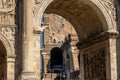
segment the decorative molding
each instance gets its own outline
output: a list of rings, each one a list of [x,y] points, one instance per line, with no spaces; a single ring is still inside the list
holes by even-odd
[[[15,25],[15,15],[13,14],[4,13],[0,13],[0,25]]]
[[[110,38],[111,38],[115,39],[119,37],[119,32],[114,30],[110,30],[106,32],[109,37]]]
[[[34,34],[39,34],[44,31],[45,28],[41,27],[37,28],[34,28],[33,31]]]
[[[84,40],[79,42],[76,44],[78,48],[78,49],[82,49],[88,47],[92,45],[106,40],[113,39],[117,39],[119,35],[119,33],[117,31],[113,30],[108,30],[110,31],[103,32],[96,35],[90,37]]]
[[[5,47],[7,52],[7,56],[11,56],[15,55],[14,48],[13,50],[14,46],[13,48],[14,44],[14,42],[12,45],[9,39],[2,33],[0,31],[0,39]]]
[[[111,18],[112,21],[115,29],[116,26],[116,11],[115,13],[116,9],[115,11],[114,1],[113,3],[112,0],[98,0],[103,6],[106,10]]]
[[[33,17],[35,17],[37,13],[38,12],[41,5],[44,1],[45,0],[33,0]]]
[[[16,62],[15,61],[16,55],[9,55],[11,56],[7,56],[7,62],[12,63]]]

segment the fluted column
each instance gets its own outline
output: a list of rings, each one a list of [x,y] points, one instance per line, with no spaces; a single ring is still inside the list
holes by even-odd
[[[22,39],[22,73],[21,78],[22,80],[26,79],[24,80],[29,80],[33,78],[35,78],[34,72],[33,68],[34,70],[33,61],[33,45],[32,47],[33,39],[33,30],[32,29],[33,25],[32,21],[33,23],[32,18],[32,1],[34,0],[23,0],[23,24]]]
[[[32,63],[33,62],[32,59],[33,61],[32,56],[33,55],[32,52],[33,54],[32,49],[32,38],[33,34],[32,29],[32,0],[23,0],[23,8],[24,6],[23,10],[24,8],[23,15],[23,36],[22,34],[23,38],[22,50],[24,51],[22,51],[23,57],[23,64],[22,68],[24,72],[33,72]]]

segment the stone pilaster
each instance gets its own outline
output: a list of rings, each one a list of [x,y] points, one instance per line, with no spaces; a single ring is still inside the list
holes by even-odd
[[[34,73],[40,80],[41,76],[41,73],[40,75],[41,71],[41,65],[40,67],[41,63],[40,65],[41,60],[40,53],[40,36],[41,30],[34,30],[33,39],[33,49],[32,47],[33,51],[33,54],[36,54],[34,55],[33,56],[33,63],[34,61],[33,65]]]
[[[8,56],[7,59],[7,80],[14,80],[15,76],[15,71],[14,73],[15,69],[15,56]]]
[[[79,50],[78,50],[76,45],[78,40],[78,37],[74,35],[72,36],[71,37],[71,44],[70,42],[72,51],[73,64],[74,66],[73,65],[74,69],[75,70],[79,70],[79,66],[78,57]]]
[[[109,36],[109,44],[107,48],[106,47],[107,54],[109,54],[109,56],[107,57],[110,57],[106,59],[108,59],[106,64],[107,64],[106,66],[109,70],[106,72],[110,72],[106,74],[108,74],[107,77],[108,79],[113,80],[117,80],[117,53],[116,49],[117,45],[116,47],[116,41],[118,36],[118,32],[114,31],[110,31],[108,32]],[[107,66],[108,64],[109,64],[108,68]]]

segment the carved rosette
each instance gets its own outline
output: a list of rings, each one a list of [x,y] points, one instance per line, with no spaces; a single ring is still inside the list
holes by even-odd
[[[107,11],[108,12],[110,17],[111,17],[111,20],[113,21],[114,29],[116,26],[116,13],[115,9],[114,2],[111,1],[113,0],[99,0],[99,1]]]

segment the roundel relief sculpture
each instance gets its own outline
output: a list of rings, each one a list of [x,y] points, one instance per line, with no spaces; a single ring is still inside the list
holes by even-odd
[[[3,13],[13,11],[15,7],[14,0],[3,0],[1,1],[0,2],[0,12],[5,12]]]

